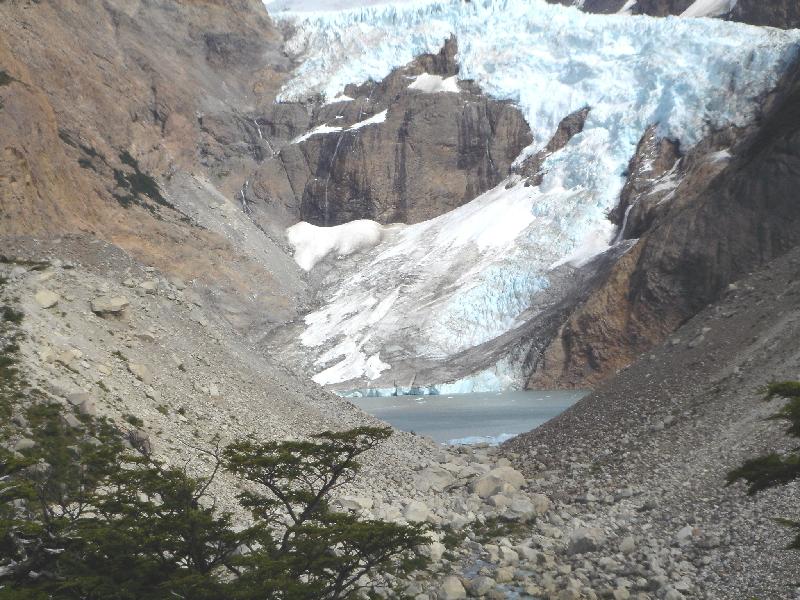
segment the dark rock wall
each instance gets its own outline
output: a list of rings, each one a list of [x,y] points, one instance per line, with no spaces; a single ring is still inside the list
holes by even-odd
[[[455,39],[449,39],[439,54],[421,56],[406,68],[395,71],[382,81],[348,86],[346,93],[356,100],[315,107],[311,119],[300,108],[282,108],[281,116],[295,116],[279,125],[274,114],[259,119],[269,131],[280,129],[285,141],[274,161],[263,164],[252,178],[252,203],[290,225],[300,219],[319,225],[334,225],[365,218],[385,223],[398,222],[413,223],[433,218],[464,204],[502,181],[509,173],[512,162],[532,140],[531,132],[520,111],[510,103],[489,99],[472,82],[460,82],[461,93],[428,93],[407,89],[413,77],[425,72],[447,77],[457,74]],[[299,143],[292,143],[287,134],[303,133],[321,124],[346,128],[383,111],[387,111],[385,122],[356,129],[314,135]]]

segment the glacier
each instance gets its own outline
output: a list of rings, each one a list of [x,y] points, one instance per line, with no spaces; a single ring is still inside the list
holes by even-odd
[[[453,359],[513,330],[534,312],[544,296],[555,294],[568,275],[614,244],[616,231],[605,216],[618,200],[629,159],[646,127],[656,124],[660,135],[674,138],[689,148],[716,127],[747,124],[754,116],[760,97],[773,86],[798,50],[800,32],[776,30],[714,20],[590,14],[542,0],[411,0],[401,3],[372,5],[338,11],[282,12],[276,14],[295,28],[287,46],[302,62],[281,92],[280,100],[299,100],[319,94],[329,99],[341,94],[346,84],[379,79],[423,53],[437,52],[445,38],[455,34],[459,47],[460,79],[473,79],[493,97],[515,101],[532,127],[534,142],[517,160],[545,147],[563,117],[585,107],[592,108],[583,131],[545,161],[546,174],[540,186],[528,187],[515,175],[460,208],[426,222],[381,232],[368,243],[349,246],[339,239],[325,247],[340,260],[326,262],[328,273],[321,281],[321,306],[306,316],[295,351],[309,354],[316,382],[344,389],[367,387],[374,390],[427,387],[433,390],[481,391],[515,387],[522,381],[521,366],[508,358],[465,372],[455,369],[446,381],[418,381],[414,364],[456,365]],[[312,268],[328,251],[303,267]],[[453,91],[434,86],[433,94]],[[380,225],[359,225],[369,231]]]

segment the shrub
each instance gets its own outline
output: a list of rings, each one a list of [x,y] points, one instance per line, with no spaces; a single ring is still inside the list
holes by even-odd
[[[785,455],[772,453],[746,461],[743,465],[729,473],[727,479],[728,485],[740,480],[745,480],[748,484],[747,494],[753,495],[760,491],[789,483],[800,477],[800,453],[797,449]],[[766,401],[778,397],[789,401],[772,418],[790,422],[786,432],[793,437],[800,438],[800,382],[792,381],[771,383],[767,388]],[[790,547],[800,550],[800,523],[782,519],[780,522],[797,530],[798,534]]]

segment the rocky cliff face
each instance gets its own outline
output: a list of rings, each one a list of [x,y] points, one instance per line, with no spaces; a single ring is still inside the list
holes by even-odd
[[[198,1],[1,2],[0,8],[0,235],[9,236],[88,234],[120,246],[137,259],[187,280],[195,279],[207,288],[227,291],[213,296],[220,310],[279,321],[292,317],[303,285],[292,262],[270,238],[253,245],[227,230],[214,211],[229,204],[241,181],[238,173],[254,165],[263,151],[252,116],[261,106],[270,106],[290,63],[282,51],[282,38],[258,0],[206,0]],[[250,319],[237,317],[238,325]]]
[[[554,340],[543,353],[528,384],[535,387],[594,384],[613,374],[716,298],[733,281],[800,243],[800,208],[795,191],[800,183],[800,120],[797,107],[800,99],[800,62],[766,101],[764,115],[758,124],[744,130],[728,129],[715,133],[682,159],[675,170],[652,180],[648,189],[630,178],[627,190],[640,190],[622,198],[632,206],[623,236],[641,236],[631,252],[616,264],[609,278],[571,315]],[[660,156],[669,158],[662,171],[674,157],[671,147],[662,144]],[[638,149],[646,157],[654,146],[646,138]]]
[[[336,225],[358,219],[370,219],[385,223],[400,222],[415,223],[443,214],[469,201],[507,177],[512,162],[533,139],[521,112],[510,103],[489,99],[474,83],[456,81],[458,66],[454,59],[458,47],[452,37],[438,54],[423,55],[407,66],[394,71],[382,81],[348,86],[344,92],[350,100],[309,107],[311,115],[293,105],[298,125],[288,128],[293,134],[303,127],[314,134],[285,140],[279,152],[253,175],[247,197],[253,205],[267,214],[286,213],[287,226],[300,219],[318,225]],[[270,130],[285,128],[274,116],[260,118]],[[449,85],[449,91],[436,91],[440,85]]]

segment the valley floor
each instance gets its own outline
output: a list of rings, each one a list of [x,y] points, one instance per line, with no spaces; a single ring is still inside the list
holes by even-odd
[[[463,539],[453,549],[445,549],[443,529],[426,550],[434,562],[430,570],[403,584],[417,600],[475,597],[592,598],[770,598],[794,598],[800,573],[793,553],[784,550],[791,533],[774,522],[775,517],[799,518],[794,484],[748,498],[740,485],[724,487],[725,474],[750,456],[790,446],[778,422],[765,420],[778,405],[760,401],[765,383],[800,377],[800,351],[796,343],[800,321],[800,249],[732,286],[723,300],[688,322],[663,344],[557,419],[496,449],[483,446],[441,448],[425,438],[399,432],[368,458],[363,476],[339,497],[339,506],[368,518],[427,521],[454,530]],[[16,256],[4,258],[7,286],[25,312],[23,354],[29,377],[61,403],[89,401],[90,409],[125,426],[138,427],[158,457],[202,475],[212,468],[196,449],[208,446],[216,434],[225,442],[251,433],[263,439],[278,439],[377,422],[350,404],[287,372],[271,357],[260,356],[208,308],[194,283],[171,279],[135,262],[117,248],[76,236],[48,242],[22,239],[7,240]],[[240,483],[222,476],[214,492],[222,505],[231,507]],[[121,297],[130,304],[118,312],[97,310],[102,301],[112,304]]]

